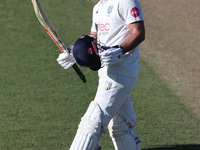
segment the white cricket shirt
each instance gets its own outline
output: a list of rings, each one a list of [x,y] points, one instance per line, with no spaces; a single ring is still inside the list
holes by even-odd
[[[92,32],[97,32],[97,40],[104,44],[106,46],[112,46],[119,45],[125,41],[130,35],[131,34],[129,30],[127,25],[131,23],[141,21],[143,20],[143,16],[141,6],[137,0],[101,0],[94,6],[93,11],[93,21],[91,29]],[[133,77],[137,77],[140,65],[138,61],[139,57],[139,45],[138,47],[123,55],[120,61],[120,62],[115,65],[106,66],[102,67],[99,71],[99,75],[100,75],[105,72],[115,73],[116,74]]]

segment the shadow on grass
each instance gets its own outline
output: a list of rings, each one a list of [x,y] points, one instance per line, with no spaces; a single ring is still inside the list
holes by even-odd
[[[176,145],[172,146],[165,146],[167,147],[164,146],[155,148],[147,149],[141,149],[144,150],[200,150],[200,145]]]

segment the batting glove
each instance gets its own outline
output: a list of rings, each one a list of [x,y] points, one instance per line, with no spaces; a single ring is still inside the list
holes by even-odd
[[[72,51],[73,47],[71,44],[68,48],[70,52],[71,53],[66,52],[59,54],[59,57],[57,59],[59,65],[60,63],[60,67],[61,66],[65,69],[71,68],[70,67],[74,64],[75,64],[76,61],[74,57]]]
[[[123,53],[123,51],[120,47],[116,48],[112,47],[108,49],[106,50],[105,50],[98,55],[100,55],[101,63],[104,65],[113,65],[118,63]]]

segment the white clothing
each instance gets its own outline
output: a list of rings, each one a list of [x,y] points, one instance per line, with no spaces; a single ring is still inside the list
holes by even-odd
[[[82,118],[80,123],[75,137],[69,150],[95,150],[98,146],[105,128],[109,123],[109,129],[110,135],[113,141],[113,143],[117,150],[138,150],[140,140],[134,128],[136,120],[136,116],[134,112],[132,100],[130,96],[130,93],[136,82],[137,78],[122,76],[110,73],[106,74],[106,73],[100,76],[99,80],[99,84],[96,96],[94,100],[90,104],[85,114]],[[132,144],[126,145],[127,149],[123,149],[126,147],[121,147],[117,146],[128,142]],[[122,139],[120,141],[121,137],[127,137]],[[130,146],[133,144],[135,147]]]
[[[139,138],[136,133],[135,128],[136,116],[134,112],[132,100],[130,94],[136,82],[140,65],[138,61],[139,55],[139,46],[123,55],[120,62],[115,65],[107,66],[102,67],[99,71],[99,83],[96,95],[94,101],[92,101],[81,121],[75,137],[70,150],[77,150],[77,147],[82,150],[96,150],[103,133],[104,133],[104,129],[109,123],[109,132],[116,150],[140,150],[140,142]],[[125,41],[131,34],[128,28],[129,24],[134,22],[143,21],[143,17],[141,7],[137,0],[101,0],[94,6],[93,13],[93,22],[92,26],[91,31],[97,33],[97,40],[106,45],[102,46],[112,46],[119,45]]]
[[[120,108],[124,105],[125,102],[130,104],[130,107],[128,104],[127,106],[132,108],[127,110],[131,110],[130,111],[125,113],[130,115],[132,116],[130,118],[126,116],[128,118],[126,118],[130,124],[135,125],[135,123],[136,117],[134,113],[132,104],[132,100],[129,95],[133,88],[136,82],[137,78],[127,77],[115,74],[107,73],[105,73],[101,75],[99,79],[99,83],[96,95],[94,101],[97,102],[101,109],[104,113],[103,122],[102,120],[103,125],[107,125],[112,118],[114,117],[115,113],[119,113]],[[126,109],[124,106],[122,111],[126,111]]]
[[[112,46],[119,45],[125,41],[131,34],[131,33],[128,28],[128,25],[135,22],[142,21],[143,21],[143,16],[141,7],[138,1],[136,0],[101,0],[94,6],[93,11],[93,21],[91,29],[92,32],[96,32],[97,34],[97,41],[104,44],[106,46]],[[133,77],[137,77],[140,65],[138,61],[139,57],[139,46],[136,47],[136,48],[127,53],[122,56],[121,62],[115,65],[102,67],[99,71],[99,75],[106,72],[115,73],[126,76]]]

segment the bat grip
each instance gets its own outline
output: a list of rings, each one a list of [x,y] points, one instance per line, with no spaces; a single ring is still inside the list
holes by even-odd
[[[86,80],[84,75],[75,63],[72,67],[73,67],[76,72],[79,76],[80,78],[83,82],[84,83],[86,83]]]

